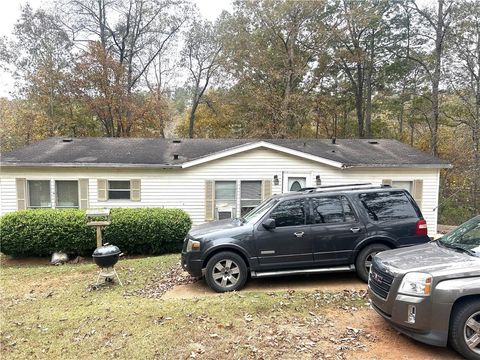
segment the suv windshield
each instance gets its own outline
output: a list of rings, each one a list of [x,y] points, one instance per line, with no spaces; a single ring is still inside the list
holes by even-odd
[[[246,223],[254,223],[258,221],[261,217],[275,205],[278,201],[277,199],[269,199],[264,202],[245,215],[241,220]]]
[[[441,245],[463,251],[475,256],[480,256],[480,216],[477,216],[461,225],[457,228],[443,237],[437,240]]]

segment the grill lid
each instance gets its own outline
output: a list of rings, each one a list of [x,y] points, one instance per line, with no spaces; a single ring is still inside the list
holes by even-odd
[[[115,255],[119,255],[121,252],[119,248],[117,246],[113,245],[105,245],[107,246],[103,246],[96,248],[92,255],[94,257],[99,257]]]

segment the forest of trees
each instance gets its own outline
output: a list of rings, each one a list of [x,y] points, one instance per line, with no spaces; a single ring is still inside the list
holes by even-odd
[[[57,0],[53,6],[36,10],[25,5],[10,37],[0,38],[0,67],[14,76],[16,86],[11,98],[0,98],[0,136],[2,152],[51,136],[287,138],[394,138],[451,161],[455,168],[442,172],[440,223],[456,223],[480,212],[480,0],[396,0],[234,1],[232,13],[224,11],[214,23],[204,20],[193,3],[182,0]]]

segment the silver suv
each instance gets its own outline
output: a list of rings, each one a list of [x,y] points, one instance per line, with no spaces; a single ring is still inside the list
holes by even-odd
[[[445,236],[429,243],[411,247],[381,252],[374,257],[369,276],[368,290],[373,308],[397,330],[419,341],[436,346],[445,346],[449,344],[467,359],[480,359],[480,216],[476,216]]]

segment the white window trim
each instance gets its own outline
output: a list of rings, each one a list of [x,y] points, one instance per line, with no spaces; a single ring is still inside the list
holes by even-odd
[[[68,209],[79,209],[80,207],[80,194],[79,183],[79,179],[52,179],[53,183],[54,190],[53,194],[55,202],[52,202],[53,208]],[[77,199],[78,205],[73,207],[59,206],[57,205],[58,201],[57,186],[57,181],[75,181],[77,184]]]
[[[112,202],[133,202],[131,199],[131,191],[132,193],[131,186],[131,179],[125,179],[121,178],[123,179],[106,179],[107,185],[106,183],[107,200],[105,201]],[[110,191],[110,184],[111,180],[113,182],[125,181],[130,183],[128,191],[129,193],[129,198],[127,199],[110,199],[109,193]],[[127,190],[125,189],[112,189],[112,191],[123,191],[127,192]]]
[[[409,182],[410,184],[410,189],[409,193],[413,190],[413,186],[414,182],[415,179],[409,178],[393,178],[392,181],[392,188],[396,188],[395,187],[393,184],[396,182]]]
[[[221,178],[211,179],[214,183],[214,192],[215,190],[215,183],[220,182],[235,182],[235,191],[236,197],[235,201],[236,205],[234,208],[234,216],[239,217],[241,214],[241,182],[248,181],[257,181],[263,184],[263,180],[257,177],[255,178],[247,178],[237,179],[225,178]],[[214,215],[216,220],[217,214],[216,198],[215,196],[214,209]],[[259,204],[263,201],[261,198]],[[242,200],[248,200],[247,198]],[[250,200],[255,200],[254,198]],[[273,179],[273,173],[272,176]],[[308,178],[307,181],[308,184]]]
[[[289,192],[288,185],[288,179],[291,177],[305,177],[306,179],[306,187],[311,187],[312,185],[312,172],[308,173],[304,173],[298,172],[300,173],[294,172],[284,172],[282,182],[282,193],[284,193]]]
[[[79,185],[79,178],[73,178],[71,177],[61,178],[30,177],[25,179],[26,181],[26,209],[47,209],[51,208],[55,209],[57,208],[62,209],[71,208],[75,209],[75,208],[79,209],[80,203],[80,192],[78,192],[78,200],[79,206],[77,207],[57,207],[56,181],[76,181]],[[50,207],[34,207],[30,206],[30,192],[28,182],[31,181],[49,181],[50,189]]]
[[[238,191],[237,212],[241,217],[242,204],[241,206],[242,200],[259,200],[259,204],[257,206],[262,202],[262,195],[260,195],[260,199],[243,199],[241,196],[241,183],[244,182],[259,182],[262,189],[263,183],[263,181],[259,179],[242,179],[237,182],[239,182],[238,187]]]
[[[234,216],[238,216],[239,204],[239,181],[237,178],[236,180],[232,179],[215,179],[213,180],[214,184],[213,186],[214,194],[214,205],[213,203],[214,209],[214,216],[215,220],[219,220],[218,219],[217,199],[215,195],[216,189],[216,183],[219,182],[235,182],[235,190],[236,198],[231,200],[235,200],[235,204],[233,217]]]
[[[52,179],[40,178],[27,178],[26,181],[26,208],[29,209],[44,209],[55,208],[55,203],[51,200],[54,198],[55,194],[54,190],[52,188]],[[31,206],[30,203],[30,189],[29,182],[32,181],[47,181],[49,182],[50,194],[50,206]]]

